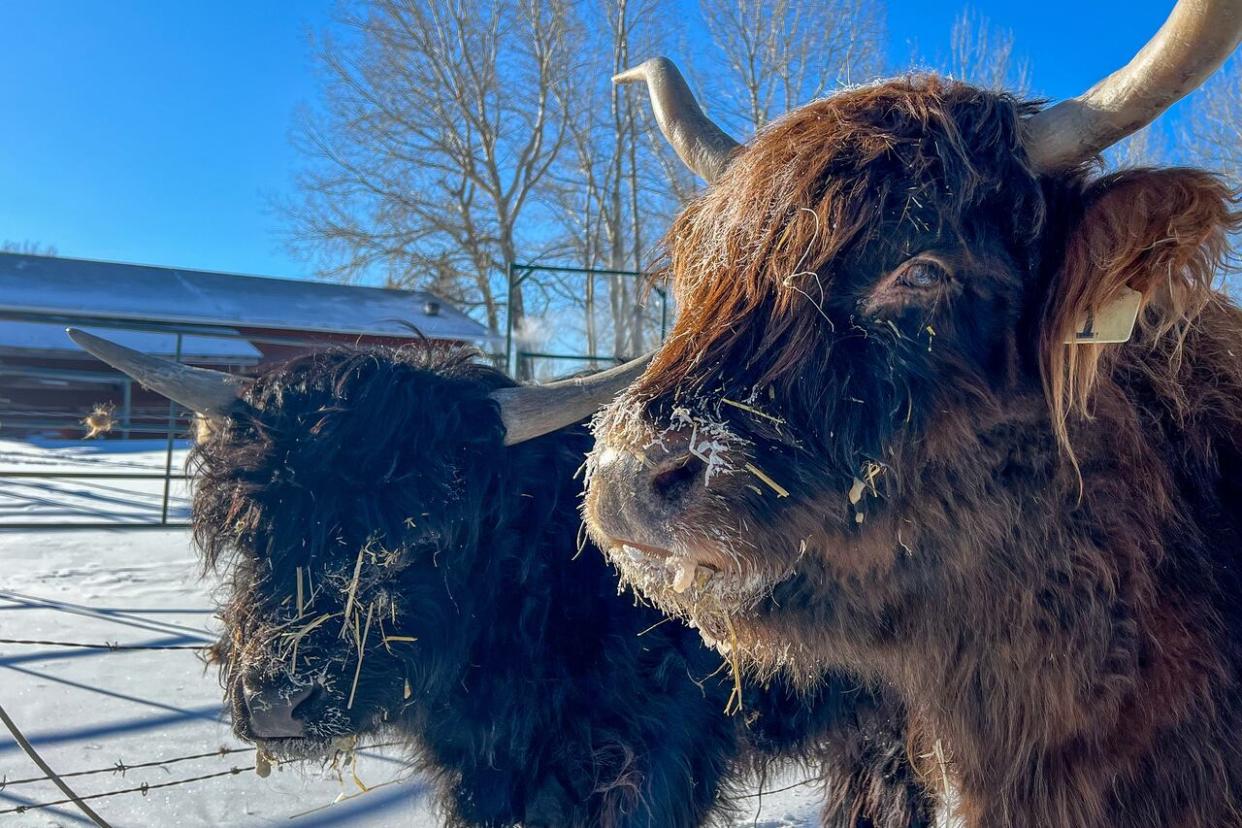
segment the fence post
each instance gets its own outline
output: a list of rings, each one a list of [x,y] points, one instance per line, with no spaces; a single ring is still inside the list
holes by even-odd
[[[123,381],[122,392],[123,396],[122,407],[122,438],[127,440],[131,437],[132,415],[132,381],[126,376]]]
[[[170,399],[169,406],[168,429],[166,447],[166,459],[161,517],[161,525],[167,525],[168,521],[174,439],[176,424],[176,412],[177,404]],[[175,361],[179,363],[182,357],[183,337],[182,333],[176,333]]]
[[[517,378],[517,361],[515,356],[513,336],[514,332],[512,308],[512,297],[514,288],[515,270],[515,263],[511,261],[507,263],[506,325],[506,369],[510,377]]]

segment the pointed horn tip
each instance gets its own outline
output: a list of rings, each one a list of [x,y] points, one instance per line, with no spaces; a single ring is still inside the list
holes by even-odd
[[[72,341],[84,350],[105,362],[112,364],[112,360],[104,355],[111,352],[120,351],[129,351],[130,349],[106,339],[76,328],[68,327],[66,333]]]
[[[645,65],[640,65],[623,71],[612,76],[611,82],[618,85],[626,83],[643,82],[647,79],[647,75]]]
[[[612,82],[616,84],[635,82],[647,82],[663,73],[674,72],[680,74],[675,65],[668,57],[658,56],[649,59],[637,65],[626,69],[612,76]]]
[[[243,380],[227,373],[194,367],[145,354],[78,329],[69,328],[65,331],[75,343],[93,356],[148,388],[201,415],[209,417],[226,415],[241,394]]]
[[[96,336],[80,329],[73,327],[66,327],[66,333],[73,342],[80,347],[93,355],[98,356],[97,350],[101,346],[106,347],[114,344],[105,339]]]

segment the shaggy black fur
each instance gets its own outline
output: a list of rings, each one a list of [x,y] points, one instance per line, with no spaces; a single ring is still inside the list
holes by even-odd
[[[830,791],[826,825],[927,825],[926,805],[891,724],[872,714],[871,698],[841,682],[830,684],[813,708],[782,688],[747,691],[745,716],[722,714],[732,687],[728,673],[692,630],[618,594],[615,575],[594,547],[579,552],[578,469],[592,441],[579,426],[507,449],[492,390],[513,383],[467,351],[422,346],[396,350],[333,351],[302,357],[257,379],[232,417],[216,425],[192,454],[200,482],[194,499],[194,529],[207,563],[229,575],[222,677],[239,737],[258,741],[277,756],[328,756],[344,738],[381,734],[409,740],[418,764],[437,780],[446,823],[453,826],[696,826],[727,806],[729,780],[762,764],[761,755],[824,756]],[[294,714],[305,723],[305,738],[254,740],[242,686],[278,694],[311,689]],[[303,584],[303,610],[297,608],[298,579]]]

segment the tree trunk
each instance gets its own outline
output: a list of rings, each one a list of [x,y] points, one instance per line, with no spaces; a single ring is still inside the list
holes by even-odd
[[[611,221],[609,268],[615,271],[625,270],[625,241],[623,231],[623,172],[625,129],[621,85],[613,84],[610,95],[613,132],[613,147],[609,194]],[[611,302],[614,333],[613,355],[619,359],[627,355],[628,337],[629,286],[626,277],[612,275],[611,280],[612,291]],[[614,75],[625,69],[627,33],[628,0],[618,0],[614,33],[613,64]]]
[[[626,96],[626,113],[629,132],[629,187],[631,199],[631,234],[633,271],[642,272],[642,234],[637,153],[638,139],[637,120],[635,116],[633,96]],[[643,285],[640,277],[633,277],[631,281],[633,290],[633,298],[629,323],[631,331],[630,338],[629,356],[634,357],[645,352],[644,319]],[[626,60],[628,64],[628,44],[625,45]]]

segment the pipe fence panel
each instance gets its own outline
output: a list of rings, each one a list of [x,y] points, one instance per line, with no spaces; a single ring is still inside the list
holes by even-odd
[[[651,274],[633,271],[563,267],[549,265],[510,263],[508,270],[506,345],[504,366],[510,375],[523,380],[545,381],[588,370],[601,370],[643,354],[663,341],[673,317],[667,288]]]
[[[188,477],[183,466],[192,436],[194,414],[144,388],[103,363],[79,354],[66,335],[64,349],[9,349],[0,356],[0,530],[76,531],[105,529],[136,530],[186,528],[189,524]],[[332,333],[317,335],[300,331],[242,330],[153,319],[128,319],[29,312],[0,312],[0,326],[7,321],[84,328],[115,338],[129,332],[171,336],[172,347],[158,356],[230,372],[247,373],[266,357],[281,360],[295,351],[349,342],[354,338]],[[236,342],[234,347],[219,347],[219,343]],[[216,348],[200,348],[205,343],[216,343]],[[94,431],[92,440],[81,439]]]

